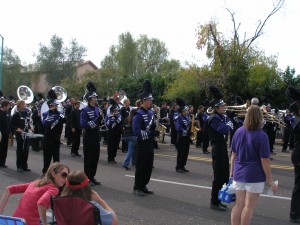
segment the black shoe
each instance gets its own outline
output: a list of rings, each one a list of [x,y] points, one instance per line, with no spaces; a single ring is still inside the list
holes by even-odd
[[[113,160],[112,161],[108,161],[109,164],[116,164],[117,162]]]
[[[221,204],[216,204],[218,205],[211,204],[210,206],[210,210],[211,209],[218,211],[226,211],[226,208],[222,207]]]
[[[292,223],[296,223],[300,224],[300,219],[294,219],[290,218],[290,222]]]
[[[127,170],[130,170],[130,168],[126,166],[122,166],[126,169],[125,170],[129,171]]]
[[[143,191],[138,189],[134,189],[133,192],[135,195],[140,196],[142,197],[146,195]]]
[[[23,173],[21,172],[25,171],[21,168],[17,168],[17,172]]]
[[[184,167],[183,170],[185,172],[190,172],[190,170],[189,170]]]
[[[71,153],[72,158],[73,157],[76,157],[76,154],[75,153]]]
[[[210,154],[210,152],[208,151],[203,151],[203,154]]]
[[[74,154],[78,157],[81,157],[82,155],[78,153],[76,153]]]
[[[154,194],[154,190],[153,192],[152,190],[147,188],[148,187],[144,187],[143,189],[142,187],[142,191],[146,194]]]
[[[7,168],[9,166],[5,165],[0,165],[1,168]]]
[[[176,172],[180,173],[184,173],[186,172],[182,169],[176,169]]]
[[[24,171],[30,172],[32,170],[28,168],[23,168],[23,172]]]
[[[101,185],[101,182],[97,181],[94,177],[93,179],[89,179],[91,180],[89,181],[95,185]]]

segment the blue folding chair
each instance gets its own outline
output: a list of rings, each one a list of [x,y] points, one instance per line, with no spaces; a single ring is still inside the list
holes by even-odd
[[[26,225],[26,223],[25,219],[15,217],[7,216],[0,215],[0,225]]]

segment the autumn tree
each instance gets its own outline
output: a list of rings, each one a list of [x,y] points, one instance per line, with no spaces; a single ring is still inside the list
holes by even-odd
[[[249,79],[251,66],[258,65],[254,62],[257,51],[253,46],[254,42],[263,34],[263,29],[270,18],[281,9],[284,3],[284,0],[279,0],[274,4],[272,9],[265,19],[257,21],[259,22],[254,32],[250,37],[245,33],[242,37],[239,33],[239,29],[241,24],[236,22],[235,15],[231,10],[227,9],[232,19],[233,30],[233,34],[231,38],[224,38],[223,34],[219,32],[217,26],[218,25],[214,20],[202,25],[201,24],[197,33],[198,38],[197,47],[201,50],[206,49],[206,54],[208,58],[212,60],[211,68],[219,71],[219,78],[221,81],[222,87],[227,97],[232,94],[241,94],[246,96],[249,91],[245,89],[248,83]],[[274,85],[271,79],[270,88]]]

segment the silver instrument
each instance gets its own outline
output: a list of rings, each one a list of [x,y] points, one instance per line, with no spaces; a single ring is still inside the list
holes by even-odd
[[[56,86],[51,89],[55,91],[57,97],[57,101],[61,104],[58,105],[58,110],[60,113],[64,113],[64,109],[61,103],[62,102],[66,100],[67,96],[67,92],[63,87],[59,86]],[[49,111],[49,107],[47,103],[47,101],[46,101],[42,104],[41,109],[41,120],[43,120],[43,114],[48,111]]]
[[[17,94],[19,98],[19,100],[21,100],[25,101],[26,104],[30,104],[34,100],[34,96],[32,90],[28,87],[24,85],[20,85],[22,86],[19,86],[17,90]],[[11,112],[11,116],[16,112],[18,111],[17,108],[16,104],[12,109]],[[31,111],[30,108],[29,110]]]

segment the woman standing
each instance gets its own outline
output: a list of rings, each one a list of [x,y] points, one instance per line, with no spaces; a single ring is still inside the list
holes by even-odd
[[[15,194],[23,193],[21,199],[17,208],[13,214],[14,218],[15,217],[25,218],[27,225],[40,225],[40,220],[42,221],[42,225],[47,225],[46,216],[46,209],[50,207],[50,196],[57,196],[61,187],[65,184],[66,178],[69,172],[69,168],[65,165],[57,162],[51,165],[42,179],[37,180],[30,183],[15,185],[8,186],[5,190],[0,201],[0,214],[3,214],[4,209],[10,197],[10,195]]]
[[[138,109],[134,108],[130,111],[129,116],[129,117],[125,119],[123,129],[123,138],[125,142],[126,142],[128,146],[128,150],[125,158],[123,163],[123,167],[127,170],[131,170],[129,166],[131,160],[131,165],[135,166],[135,156],[134,152],[135,150],[135,146],[137,142],[137,138],[136,137],[133,133],[132,125],[132,121],[133,117],[137,111],[137,110]]]
[[[30,129],[31,131],[30,122],[30,118],[28,113],[26,109],[26,105],[24,100],[18,100],[16,104],[17,106],[17,110],[13,115],[10,122],[10,125],[15,134],[17,143],[17,155],[16,159],[17,171],[20,172],[26,171],[30,171],[27,164],[29,151],[29,140],[26,136],[26,132],[27,134]]]
[[[236,201],[231,214],[231,219],[232,225],[236,225],[243,224],[243,225],[250,224],[252,217],[259,195],[263,192],[264,188],[265,182],[272,187],[273,192],[277,191],[278,187],[273,181],[270,165],[270,154],[268,138],[267,134],[262,130],[263,120],[263,115],[261,109],[257,106],[251,106],[248,110],[242,127],[237,130],[233,137],[232,144],[231,169],[230,173],[234,180],[233,185],[236,190]]]

